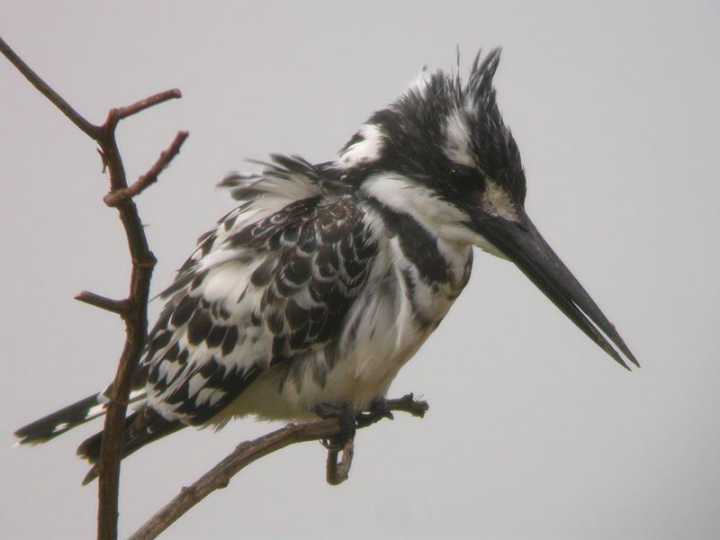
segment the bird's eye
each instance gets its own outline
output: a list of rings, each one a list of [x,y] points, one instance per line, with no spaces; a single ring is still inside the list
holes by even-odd
[[[469,181],[473,179],[477,179],[479,176],[478,172],[475,168],[458,164],[454,164],[450,170],[450,177],[455,181]]]
[[[477,168],[453,163],[448,172],[449,172],[446,185],[446,189],[452,194],[451,197],[454,201],[463,201],[467,202],[471,201],[473,194],[483,190],[483,175]]]

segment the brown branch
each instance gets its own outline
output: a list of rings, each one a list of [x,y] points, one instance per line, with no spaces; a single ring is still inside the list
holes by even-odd
[[[130,290],[127,300],[117,301],[82,292],[77,299],[122,315],[127,329],[125,344],[118,366],[110,394],[110,400],[106,415],[99,462],[100,476],[99,483],[98,538],[105,540],[116,540],[117,530],[120,452],[123,438],[124,421],[133,373],[141,355],[147,330],[147,306],[150,284],[155,258],[150,250],[136,206],[130,197],[125,197],[116,205],[125,231],[132,264]],[[108,171],[111,193],[128,189],[124,166],[115,137],[115,128],[120,120],[163,102],[180,96],[179,90],[171,90],[157,94],[126,107],[111,109],[104,124],[97,126],[89,122],[31,69],[1,38],[0,50],[30,82],[36,89],[46,97],[81,130],[99,144],[104,167]],[[187,135],[186,134],[170,146],[175,151],[161,160],[159,168],[148,171],[154,181],[159,173],[176,154]],[[144,188],[140,185],[138,193]]]
[[[98,132],[98,127],[89,122],[77,112],[55,91],[32,70],[10,47],[1,37],[0,40],[0,51],[20,72],[37,90],[45,96],[82,131],[95,140]]]
[[[74,297],[77,300],[93,306],[119,315],[125,317],[130,310],[130,304],[127,299],[119,300],[110,299],[85,290]]]
[[[178,99],[182,97],[182,92],[178,89],[171,89],[153,95],[138,101],[128,106],[110,109],[106,123],[109,126],[115,124],[120,120],[139,113],[146,109],[157,105],[172,99]]]
[[[149,247],[137,209],[132,199],[126,198],[117,207],[126,234],[132,265],[129,300],[130,308],[124,317],[126,324],[126,340],[110,392],[110,402],[106,413],[99,462],[99,484],[98,539],[113,540],[117,538],[119,475],[127,402],[132,382],[132,376],[142,354],[147,328],[147,306],[149,298],[150,282],[156,260]],[[116,120],[111,112],[102,128],[101,136],[97,139],[110,177],[111,193],[127,189],[127,182],[122,160],[115,137]],[[151,105],[135,106],[138,111]],[[155,100],[152,104],[159,104],[162,100]]]
[[[179,152],[182,145],[189,135],[188,131],[180,131],[167,149],[161,153],[160,157],[147,173],[139,177],[137,181],[127,188],[115,190],[107,194],[104,198],[105,204],[111,207],[116,207],[127,199],[132,198],[140,194],[149,186],[157,181],[158,176],[169,164]]]
[[[178,495],[152,517],[137,531],[129,538],[133,540],[149,540],[155,538],[193,507],[214,491],[227,487],[232,478],[243,469],[260,458],[293,444],[311,441],[320,441],[331,438],[339,434],[341,430],[338,419],[326,419],[302,424],[291,424],[251,441],[243,442],[230,454],[191,485],[183,488]],[[427,402],[414,400],[413,395],[409,394],[402,398],[386,401],[389,410],[405,412],[422,418],[429,408]],[[328,464],[328,472],[332,467],[335,480],[343,475],[347,478],[352,457],[352,446],[350,442],[343,450],[350,448],[350,456],[346,455],[340,463]],[[333,459],[337,458],[336,450]]]
[[[329,448],[326,463],[326,480],[329,485],[338,485],[345,481],[349,478],[349,473],[352,463],[354,455],[354,439],[349,439],[341,450]],[[339,462],[338,456],[341,451],[341,457]]]

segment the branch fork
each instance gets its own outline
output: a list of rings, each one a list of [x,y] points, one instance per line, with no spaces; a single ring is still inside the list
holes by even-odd
[[[141,193],[151,185],[157,181],[159,175],[169,164],[179,152],[182,145],[189,135],[188,131],[180,131],[167,149],[161,153],[160,157],[156,162],[146,173],[141,176],[129,187],[117,189],[110,192],[103,199],[106,205],[110,207],[117,207],[127,200],[135,197]]]

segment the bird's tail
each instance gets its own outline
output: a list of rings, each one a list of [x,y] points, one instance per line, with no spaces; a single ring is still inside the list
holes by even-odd
[[[107,401],[102,391],[87,397],[18,429],[14,434],[19,439],[18,444],[39,444],[50,440],[105,413]]]
[[[79,401],[50,414],[18,429],[14,434],[18,439],[18,443],[32,445],[46,442],[76,427],[105,414],[108,402],[106,395],[107,389],[89,396]],[[146,394],[143,388],[132,391],[129,397],[129,402],[134,403],[144,400]]]
[[[108,406],[107,390],[92,395],[18,429],[15,433],[19,443],[32,445],[46,442],[76,427],[105,414]],[[140,407],[125,419],[125,434],[120,458],[126,457],[147,444],[186,426],[179,421],[167,420],[151,408],[143,405],[146,395],[144,389],[137,389],[131,392],[129,399],[130,404],[140,402]],[[83,442],[78,448],[77,453],[93,465],[82,483],[87,484],[98,476],[97,463],[99,459],[102,440],[102,432],[98,432]]]
[[[187,426],[177,420],[172,421],[166,419],[149,407],[144,406],[125,418],[125,433],[121,455],[121,460],[148,444]],[[83,486],[98,477],[98,463],[102,441],[103,432],[99,432],[85,440],[77,449],[78,455],[93,464],[83,481]]]

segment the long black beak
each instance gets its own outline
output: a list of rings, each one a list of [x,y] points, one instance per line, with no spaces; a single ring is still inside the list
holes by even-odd
[[[623,367],[630,369],[624,358],[639,367],[638,362],[621,337],[593,300],[544,239],[524,212],[517,223],[500,218],[485,217],[477,224],[485,238],[518,266],[549,299],[591,339]]]

